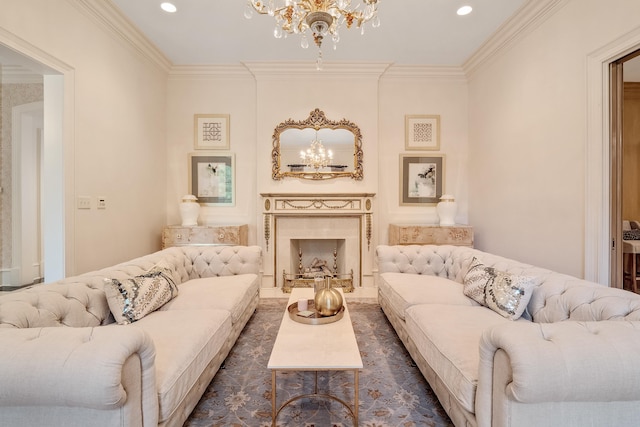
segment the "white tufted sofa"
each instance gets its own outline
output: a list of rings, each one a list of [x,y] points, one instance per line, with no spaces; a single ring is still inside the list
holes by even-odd
[[[427,246],[378,246],[377,251],[379,302],[404,344],[456,426],[536,426],[637,426],[640,419],[640,295],[604,286],[465,247]],[[462,282],[474,255],[487,265],[506,272],[540,277],[542,283],[534,289],[526,314],[516,321],[509,320],[464,296]]]
[[[261,249],[256,246],[189,246],[171,248],[108,268],[0,296],[0,426],[181,426],[194,408],[257,306],[259,299],[259,274],[261,266]],[[129,325],[117,325],[109,309],[103,288],[104,278],[126,279],[145,272],[162,260],[169,263],[179,290],[178,295],[158,310]]]

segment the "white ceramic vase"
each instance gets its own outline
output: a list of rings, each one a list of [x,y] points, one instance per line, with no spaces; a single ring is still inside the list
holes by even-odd
[[[457,203],[453,195],[442,195],[440,198],[440,202],[438,203],[436,208],[439,218],[439,226],[451,226],[455,225],[455,219],[457,211]]]
[[[182,226],[198,226],[198,218],[200,209],[200,205],[197,201],[196,197],[192,195],[186,195],[182,197],[182,201],[180,204],[180,213],[182,221]]]

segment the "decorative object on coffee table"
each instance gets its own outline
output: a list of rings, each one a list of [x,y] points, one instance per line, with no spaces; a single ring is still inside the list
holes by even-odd
[[[331,288],[331,277],[325,277],[325,288],[316,292],[314,298],[315,308],[321,316],[333,316],[339,312],[343,305],[343,299],[341,293],[337,290]]]
[[[344,304],[336,314],[329,316],[321,316],[315,308],[315,303],[314,299],[307,299],[308,310],[304,311],[300,311],[297,302],[288,305],[287,310],[289,312],[289,316],[294,322],[310,325],[325,325],[339,321],[343,317],[345,310]]]

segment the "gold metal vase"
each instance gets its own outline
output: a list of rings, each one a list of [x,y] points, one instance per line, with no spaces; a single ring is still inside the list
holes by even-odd
[[[343,298],[341,294],[338,290],[331,288],[331,277],[326,277],[325,287],[316,292],[314,300],[315,308],[321,316],[332,316],[338,313],[343,306]]]

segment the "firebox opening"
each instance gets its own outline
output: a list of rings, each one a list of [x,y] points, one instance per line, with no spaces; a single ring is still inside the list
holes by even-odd
[[[290,250],[291,265],[289,271],[291,273],[308,275],[312,277],[316,274],[334,275],[343,273],[347,271],[345,251],[346,245],[345,239],[291,239]]]

